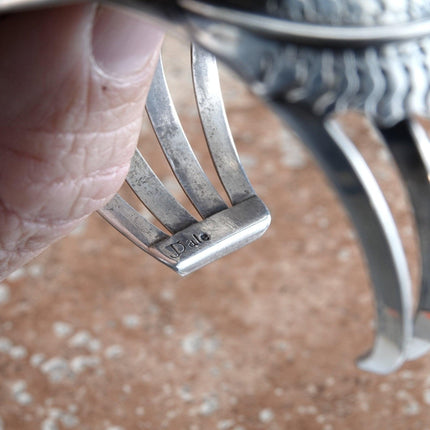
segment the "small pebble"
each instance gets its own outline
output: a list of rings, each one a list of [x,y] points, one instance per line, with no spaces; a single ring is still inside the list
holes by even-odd
[[[44,272],[44,269],[42,265],[36,264],[30,265],[32,266],[27,267],[27,272],[30,276],[34,278],[38,278],[42,276]]]
[[[106,358],[111,359],[116,359],[122,357],[124,353],[123,347],[120,345],[111,345],[105,349],[105,353],[104,354]]]
[[[4,337],[0,337],[0,352],[6,353],[10,353],[9,352],[13,345],[12,341],[7,338]]]
[[[231,429],[234,425],[234,421],[230,419],[226,420],[223,420],[219,422],[218,421],[217,428],[219,430],[227,430]]]
[[[79,418],[72,414],[68,413],[62,413],[60,416],[60,420],[64,427],[69,428],[73,428],[77,426],[80,423]]]
[[[59,338],[64,338],[68,336],[73,332],[73,328],[71,324],[64,322],[58,321],[53,324],[53,330],[55,335]]]
[[[71,347],[79,348],[83,348],[88,347],[89,343],[90,342],[92,338],[91,334],[87,331],[85,330],[80,330],[82,331],[77,332],[74,336],[69,339],[68,344]]]
[[[274,418],[274,414],[272,410],[267,408],[262,410],[259,413],[259,418],[260,422],[264,423],[268,423],[272,421]]]
[[[216,411],[219,407],[219,402],[217,397],[215,396],[208,396],[200,406],[199,411],[201,415],[206,416],[210,415]]]
[[[23,346],[15,345],[17,346],[12,346],[12,347],[9,351],[9,355],[12,359],[16,359],[17,360],[25,358],[27,355],[27,349]]]
[[[100,360],[99,357],[93,356],[78,356],[73,358],[70,362],[70,367],[72,371],[76,374],[79,374],[90,368],[94,368],[98,366],[100,364]]]
[[[134,329],[140,326],[142,322],[140,316],[134,314],[130,314],[128,315],[123,316],[122,321],[123,326],[130,329]]]
[[[71,370],[68,361],[63,358],[59,357],[54,357],[42,364],[41,369],[42,372],[47,375],[50,381],[56,383],[60,382],[71,375]]]
[[[41,425],[41,430],[59,430],[58,426],[57,425],[53,419],[49,418],[48,418],[44,420]]]
[[[189,386],[186,385],[178,389],[178,394],[181,399],[185,402],[190,402],[193,400],[193,396],[191,392],[191,390]]]
[[[424,388],[423,395],[423,399],[425,404],[430,405],[430,388],[426,388],[425,390]]]
[[[28,405],[33,402],[33,398],[31,394],[27,392],[19,392],[21,393],[17,393],[15,397],[16,402],[23,406]]]
[[[30,362],[31,366],[35,367],[39,367],[45,359],[45,355],[42,353],[34,353],[30,358]]]
[[[13,394],[17,394],[26,390],[27,386],[27,383],[23,380],[18,380],[12,384],[11,390]]]
[[[182,348],[186,355],[193,355],[197,353],[202,347],[202,344],[203,340],[200,334],[198,333],[192,333],[188,335],[182,340]]]

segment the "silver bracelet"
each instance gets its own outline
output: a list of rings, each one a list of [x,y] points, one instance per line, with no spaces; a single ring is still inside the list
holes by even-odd
[[[339,196],[355,227],[366,255],[374,291],[377,314],[376,334],[373,349],[357,362],[362,369],[379,373],[387,373],[396,369],[407,360],[418,358],[430,349],[430,267],[430,141],[415,115],[428,116],[430,95],[430,3],[417,0],[268,0],[253,2],[242,0],[205,1],[195,0],[117,0],[110,2],[145,12],[169,22],[187,34],[193,44],[192,68],[196,99],[207,142],[213,161],[230,201],[224,201],[207,178],[192,150],[181,127],[168,91],[160,62],[148,97],[147,110],[161,146],[179,182],[202,218],[197,219],[181,206],[162,184],[144,158],[136,151],[127,181],[138,197],[167,230],[168,234],[156,227],[118,195],[99,213],[138,246],[181,274],[187,274],[261,236],[270,224],[270,215],[265,205],[256,195],[239,161],[225,115],[217,75],[215,57],[226,64],[283,120],[292,128],[314,155]],[[401,173],[413,207],[420,244],[422,271],[420,300],[414,316],[409,270],[397,228],[381,190],[360,153],[332,116],[347,110],[360,111],[370,119],[388,147]],[[49,3],[54,0],[5,0],[0,5],[0,12]]]

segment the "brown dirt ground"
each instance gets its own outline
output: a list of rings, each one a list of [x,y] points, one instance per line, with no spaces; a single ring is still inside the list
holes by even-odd
[[[70,236],[52,246],[44,254],[4,282],[0,288],[0,415],[4,430],[40,430],[229,429],[233,430],[282,429],[331,430],[346,429],[430,429],[430,356],[405,365],[400,371],[384,377],[357,370],[353,361],[372,345],[373,300],[367,273],[356,238],[343,211],[318,168],[289,130],[243,89],[225,75],[225,96],[231,125],[239,151],[255,189],[272,211],[273,223],[263,238],[183,279],[132,245],[95,214]],[[418,260],[409,210],[387,154],[365,121],[352,114],[341,118],[372,167],[393,208],[411,262]],[[170,42],[167,68],[174,88],[182,88],[174,96],[190,141],[202,144],[201,132],[196,122],[186,59],[176,42]],[[179,198],[180,192],[169,177],[149,126],[144,126],[140,147]],[[209,157],[201,147],[197,152],[206,166]],[[416,263],[412,272],[417,279]]]

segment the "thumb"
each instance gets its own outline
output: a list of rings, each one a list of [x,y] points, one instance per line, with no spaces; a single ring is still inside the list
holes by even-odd
[[[78,5],[0,17],[0,279],[44,249],[47,245],[70,231],[83,218],[106,203],[122,184],[138,139],[145,101],[162,37],[160,30],[138,18],[116,10],[90,5]]]

